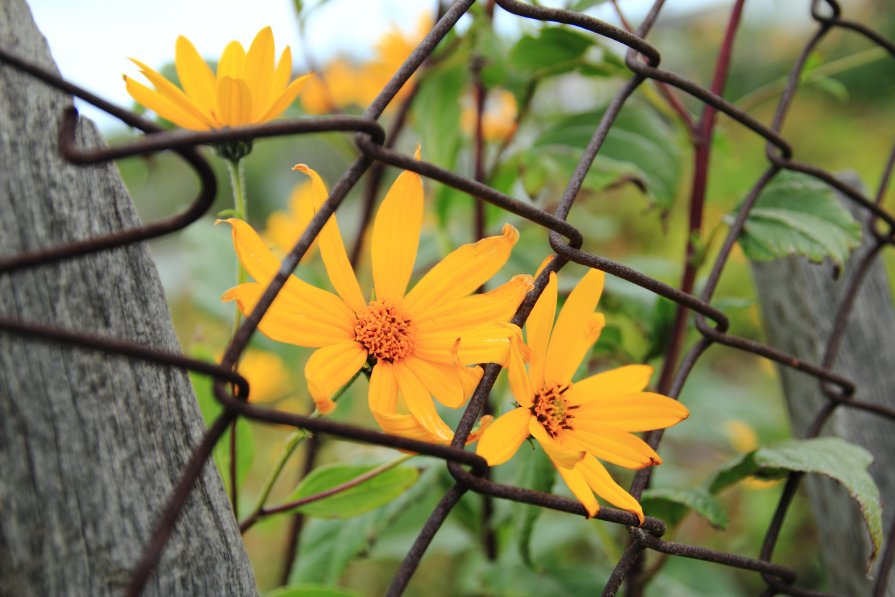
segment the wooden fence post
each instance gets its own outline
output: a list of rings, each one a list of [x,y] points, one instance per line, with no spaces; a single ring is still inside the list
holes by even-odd
[[[186,372],[0,332],[0,595],[121,595],[172,489],[204,427]],[[0,255],[6,256],[138,225],[138,216],[113,164],[78,168],[61,160],[57,146],[59,119],[70,98],[0,63]],[[179,350],[160,282],[146,246],[142,244],[0,276],[0,315],[129,340],[172,351]],[[212,463],[207,465],[145,590],[146,595],[256,595],[253,575],[219,476]],[[5,0],[0,3],[0,47],[52,70],[56,68],[24,0]],[[79,124],[79,143],[89,146],[104,142],[90,121]]]

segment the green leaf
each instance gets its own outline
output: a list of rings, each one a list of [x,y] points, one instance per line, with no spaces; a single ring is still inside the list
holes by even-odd
[[[872,549],[868,563],[868,567],[876,557],[882,538],[882,523],[879,490],[867,470],[874,457],[864,449],[839,438],[824,437],[804,440],[792,440],[768,447],[763,447],[743,456],[718,472],[707,484],[709,492],[714,494],[749,476],[772,478],[782,477],[792,471],[825,475],[840,483],[849,493],[859,506],[872,542]]]
[[[654,109],[642,102],[633,101],[628,103],[618,116],[597,156],[591,170],[608,170],[625,175],[641,186],[647,196],[665,212],[670,209],[677,195],[682,169],[682,151],[678,134]],[[587,146],[606,109],[602,109],[594,112],[580,113],[561,119],[541,134],[535,141],[532,155],[545,156],[554,156],[571,148],[577,149],[576,156]]]
[[[705,519],[714,527],[718,529],[725,529],[729,523],[729,519],[723,507],[715,497],[703,489],[690,490],[686,489],[662,488],[644,490],[641,502],[645,513],[663,520],[671,526],[678,524],[689,511],[693,511]]]
[[[377,508],[386,504],[399,496],[415,483],[419,475],[417,469],[410,467],[395,467],[335,495],[300,506],[294,511],[313,516],[328,518],[351,518]],[[378,465],[348,465],[336,464],[318,468],[300,482],[294,493],[290,496],[289,501],[297,500],[326,491],[350,481],[376,468]]]
[[[337,520],[311,519],[307,521],[305,529],[302,533],[299,552],[302,556],[297,559],[289,580],[294,583],[315,583],[334,584],[339,580],[350,562],[368,549],[369,541],[365,531],[369,521],[363,516],[346,521]]]
[[[458,53],[457,57],[452,57],[450,61],[429,72],[422,82],[412,107],[415,128],[419,132],[423,158],[443,168],[452,169],[460,146],[461,132],[460,128],[462,92],[466,89],[469,69],[465,59]]]
[[[738,241],[748,257],[755,261],[767,261],[793,254],[802,255],[817,263],[828,257],[834,264],[841,266],[847,259],[851,250],[858,246],[861,240],[861,227],[841,203],[834,190],[824,183],[804,174],[786,172],[780,174],[764,189],[746,221]],[[735,212],[726,216],[729,223],[737,216]]]
[[[303,584],[293,586],[281,587],[265,593],[263,597],[360,597],[359,593],[342,589],[318,585]]]
[[[571,10],[576,11],[583,11],[591,7],[604,3],[608,0],[579,0],[571,6]]]
[[[572,70],[578,66],[582,57],[594,42],[592,37],[565,27],[545,27],[539,31],[537,37],[525,35],[514,45],[510,52],[509,59],[512,66],[518,69],[535,73],[536,75],[555,74]]]
[[[523,457],[525,461],[519,469],[519,473],[515,483],[516,486],[543,492],[550,492],[556,478],[556,470],[542,449],[527,449],[523,448],[517,454],[517,458]],[[538,507],[519,503],[515,507],[513,528],[519,529],[518,536],[518,548],[523,561],[528,568],[535,569],[531,553],[531,539],[536,521],[544,510]]]

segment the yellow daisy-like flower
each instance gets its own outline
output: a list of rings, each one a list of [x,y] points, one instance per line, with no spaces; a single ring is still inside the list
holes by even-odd
[[[305,370],[309,391],[320,412],[328,413],[336,406],[331,397],[366,364],[372,365],[368,398],[373,416],[387,433],[447,444],[454,434],[437,412],[432,397],[447,407],[458,408],[468,399],[483,374],[481,368],[467,364],[505,361],[514,326],[506,324],[532,286],[531,276],[520,275],[486,294],[471,294],[494,275],[507,260],[519,233],[507,224],[502,234],[457,248],[425,274],[410,291],[406,292],[416,256],[423,213],[423,183],[417,174],[405,171],[395,181],[377,212],[372,233],[372,265],[375,294],[372,300],[365,299],[346,253],[335,217],[331,217],[318,236],[318,245],[328,276],[337,294],[320,289],[291,276],[258,326],[270,339],[317,349],[308,360]],[[222,299],[236,301],[243,313],[249,314],[281,264],[249,225],[239,220],[230,219],[237,256],[255,281],[227,290]],[[310,176],[315,210],[324,202],[329,193],[319,175],[303,164],[294,168]],[[399,398],[408,413],[399,408]]]
[[[315,213],[313,204],[312,191],[312,184],[306,180],[295,186],[289,198],[287,211],[275,211],[268,216],[264,236],[282,255],[286,254],[293,248]],[[308,258],[316,245],[316,240],[303,257],[303,261]]]
[[[249,384],[251,391],[251,401],[256,402],[269,402],[281,398],[285,395],[288,384],[288,374],[282,361],[276,354],[261,350],[253,349],[247,351],[241,359],[238,368],[238,372],[245,377]]]
[[[131,59],[154,88],[150,88],[125,75],[126,89],[136,101],[157,114],[183,128],[195,130],[205,130],[267,122],[279,116],[295,99],[309,75],[302,76],[290,83],[292,60],[290,48],[286,47],[275,65],[274,37],[269,26],[257,33],[247,53],[239,42],[233,41],[227,45],[214,73],[201,57],[191,42],[183,36],[177,38],[175,64],[182,89],[140,61]]]
[[[514,133],[516,129],[516,120],[518,111],[515,96],[507,90],[499,89],[490,92],[486,100],[482,121],[483,137],[489,141],[502,141]],[[463,110],[461,114],[461,127],[466,134],[471,135],[475,132],[476,112],[473,100],[470,96],[469,101],[464,102]]]
[[[604,315],[594,312],[603,288],[604,273],[592,269],[571,292],[554,325],[557,291],[556,276],[552,272],[547,286],[533,309],[526,325],[528,345],[523,344],[518,334],[512,341],[509,353],[508,372],[511,390],[519,406],[496,420],[482,435],[476,451],[493,466],[511,459],[523,441],[532,436],[539,442],[573,493],[592,517],[599,509],[594,493],[618,507],[636,514],[642,523],[643,513],[639,503],[614,481],[599,459],[630,469],[638,469],[662,463],[660,457],[650,446],[632,433],[669,427],[688,417],[688,411],[682,404],[668,397],[644,391],[653,370],[646,365],[631,365],[600,373],[574,383],[572,376],[599,336],[604,324]],[[529,369],[524,368],[527,356]]]

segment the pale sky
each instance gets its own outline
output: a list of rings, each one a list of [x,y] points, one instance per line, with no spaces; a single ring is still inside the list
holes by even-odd
[[[302,61],[292,0],[156,0],[151,3],[140,0],[78,0],[28,0],[37,24],[46,37],[63,76],[103,97],[121,105],[130,105],[131,100],[125,91],[121,75],[126,72],[139,78],[137,68],[126,59],[134,56],[155,69],[173,60],[176,37],[183,35],[190,39],[202,55],[209,58],[217,57],[229,41],[236,39],[247,45],[259,29],[272,25],[278,53],[287,45],[291,46],[297,71]],[[318,61],[341,52],[363,57],[371,53],[377,39],[394,23],[404,30],[413,30],[421,13],[434,11],[435,0],[332,0],[311,17],[306,40]],[[672,13],[703,8],[720,0],[669,0],[667,5]],[[652,6],[652,0],[623,0],[622,6],[634,20]],[[114,127],[117,121],[81,106],[85,114],[98,121],[103,128]],[[502,29],[518,27],[518,18],[498,12],[497,26]],[[601,18],[615,20],[607,2],[588,11]],[[544,4],[560,4],[555,0]]]

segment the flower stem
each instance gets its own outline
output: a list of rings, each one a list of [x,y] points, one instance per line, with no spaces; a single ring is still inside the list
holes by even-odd
[[[301,443],[313,435],[307,431],[298,427],[287,439],[285,448],[270,473],[249,515],[240,525],[240,529],[243,533],[262,517],[271,511],[264,508],[272,489],[282,472],[286,463]],[[345,392],[359,376],[362,370],[358,370],[352,378],[333,395],[332,400],[336,403]],[[318,418],[323,415],[315,410],[313,417]]]
[[[288,460],[301,443],[306,439],[310,437],[310,433],[303,429],[298,428],[287,437],[284,450],[275,464],[264,484],[263,488],[258,496],[252,509],[253,514],[249,516],[249,519],[261,512],[273,488]]]
[[[234,203],[234,216],[244,220],[246,215],[246,202],[244,178],[244,171],[241,158],[227,160]],[[237,468],[238,452],[236,419],[231,426],[229,439],[230,463],[229,471],[231,490],[231,501],[234,512],[238,514],[238,489]],[[237,285],[247,282],[247,274],[237,258],[236,265],[236,275]],[[238,305],[234,303],[234,316],[232,330],[234,336],[241,322],[241,312]]]

